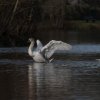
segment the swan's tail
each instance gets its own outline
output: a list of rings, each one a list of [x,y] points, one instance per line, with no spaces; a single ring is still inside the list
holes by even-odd
[[[49,60],[49,64],[50,63],[55,59],[53,58]]]

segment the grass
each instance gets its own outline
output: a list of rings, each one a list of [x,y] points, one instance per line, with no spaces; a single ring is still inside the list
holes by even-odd
[[[93,30],[98,31],[100,32],[100,21],[91,22],[93,21],[86,22],[84,19],[84,21],[82,20],[73,20],[71,21],[64,21],[64,25],[61,25],[61,23],[57,23],[57,24],[53,22],[40,22],[40,24],[38,26],[38,30],[44,31],[45,30],[53,30],[58,29],[56,30],[62,29],[63,30],[64,29],[70,31],[68,30],[75,31],[95,31]]]
[[[68,22],[69,24],[69,29],[72,30],[85,31],[90,31],[95,30],[100,31],[100,21],[93,22],[89,21],[91,22],[82,21],[78,20],[79,21],[70,21],[66,22],[66,27]]]

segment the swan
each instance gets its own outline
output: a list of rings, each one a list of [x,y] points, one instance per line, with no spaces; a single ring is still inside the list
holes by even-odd
[[[32,57],[34,61],[39,63],[46,62],[50,62],[54,59],[50,59],[51,56],[58,50],[69,50],[73,47],[69,44],[65,43],[61,41],[52,40],[44,46],[43,45],[40,40],[36,40],[37,47],[34,47],[35,41],[33,38],[29,38],[30,45],[29,46],[28,50],[28,54]]]

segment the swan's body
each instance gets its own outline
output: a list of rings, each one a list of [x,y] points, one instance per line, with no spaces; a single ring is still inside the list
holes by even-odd
[[[35,43],[34,39],[30,38],[29,40],[31,43],[28,50],[29,55],[32,57],[35,62],[41,62],[39,63],[44,62],[49,62],[52,60],[49,60],[52,55],[58,50],[69,50],[73,47],[72,46],[68,44],[61,41],[59,41],[51,40],[48,44],[43,47],[42,43],[38,40],[36,41],[37,45],[36,49],[35,47],[34,49],[34,43]]]

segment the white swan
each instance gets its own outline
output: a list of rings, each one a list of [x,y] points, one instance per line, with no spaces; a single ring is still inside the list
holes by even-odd
[[[28,49],[28,54],[32,57],[35,62],[41,62],[39,63],[44,62],[49,62],[53,59],[50,60],[50,57],[58,50],[69,50],[73,47],[72,46],[68,44],[61,41],[58,41],[52,40],[47,44],[44,46],[42,44],[39,40],[36,40],[37,46],[36,48],[34,47],[35,41],[33,38],[29,38],[29,40],[31,43]]]

